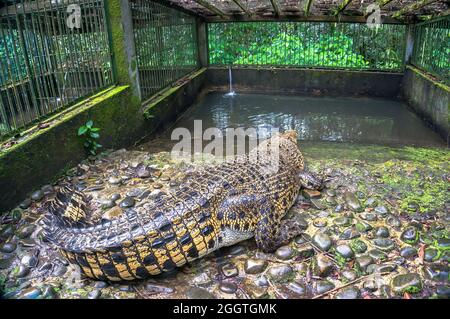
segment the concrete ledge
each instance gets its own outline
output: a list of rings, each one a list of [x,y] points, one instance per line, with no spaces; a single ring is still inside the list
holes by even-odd
[[[400,88],[403,74],[399,73],[376,72],[360,71],[303,69],[265,68],[233,68],[232,72],[233,78],[233,84],[238,91],[243,92],[295,94],[337,96],[364,96],[390,98],[396,98],[400,96]],[[214,87],[228,88],[228,68],[211,67],[207,72],[208,84]]]
[[[10,209],[16,205],[29,193],[45,184],[53,182],[58,175],[77,164],[86,157],[82,139],[77,136],[77,129],[91,118],[94,122],[95,126],[101,128],[99,142],[103,145],[103,149],[124,147],[131,144],[142,132],[145,125],[139,103],[133,103],[133,97],[129,86],[113,87],[83,101],[45,121],[49,126],[41,130],[36,126],[25,132],[21,141],[0,153],[0,212]]]
[[[144,102],[144,116],[148,122],[148,124],[151,128],[147,135],[164,129],[171,125],[178,117],[198,99],[202,92],[203,87],[205,83],[207,71],[205,67],[181,79],[176,86],[166,89]]]
[[[435,130],[448,142],[450,141],[450,88],[444,84],[438,82],[424,72],[412,66],[407,66],[402,86],[402,94],[404,98],[408,103],[417,113],[434,126]]]

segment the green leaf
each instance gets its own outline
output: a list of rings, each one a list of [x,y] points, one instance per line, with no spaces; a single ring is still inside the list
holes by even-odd
[[[91,137],[96,139],[100,137],[101,136],[97,133],[95,133],[91,132],[90,135]]]
[[[86,123],[86,127],[90,129],[92,128],[93,122],[94,121],[90,120]]]
[[[91,132],[98,132],[102,129],[99,128],[91,128]]]
[[[88,130],[89,129],[85,126],[81,126],[78,130],[78,136],[84,135]]]

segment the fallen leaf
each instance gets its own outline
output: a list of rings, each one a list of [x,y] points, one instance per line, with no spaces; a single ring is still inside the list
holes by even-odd
[[[409,293],[407,292],[405,292],[403,298],[404,299],[412,299]]]
[[[425,250],[425,244],[421,244],[420,243],[418,252],[419,262],[421,264],[423,264],[424,260]]]

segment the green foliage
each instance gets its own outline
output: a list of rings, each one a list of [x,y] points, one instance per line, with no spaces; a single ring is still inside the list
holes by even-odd
[[[100,128],[93,127],[93,121],[89,120],[86,124],[78,128],[78,136],[83,137],[84,139],[84,146],[88,153],[92,155],[96,155],[97,153],[98,148],[102,148],[102,145],[98,144],[96,140],[100,137],[99,130],[100,132]]]
[[[350,24],[318,23],[267,22],[263,23],[243,23],[209,24],[209,56],[211,64],[262,65],[319,67],[336,68],[399,70],[403,67],[403,55],[405,36],[405,30],[403,26],[384,26],[378,30],[371,30],[364,25]]]

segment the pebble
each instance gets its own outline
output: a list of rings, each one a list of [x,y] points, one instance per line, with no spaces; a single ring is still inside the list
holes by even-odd
[[[26,238],[30,237],[32,233],[36,230],[36,226],[32,224],[31,224],[21,227],[17,232],[17,236],[20,238]]]
[[[319,210],[323,210],[327,208],[327,206],[322,203],[321,202],[320,200],[316,198],[312,198],[310,201],[314,208]]]
[[[237,276],[239,273],[237,267],[232,263],[227,263],[223,265],[220,268],[223,275],[228,278]]]
[[[374,208],[374,211],[379,215],[384,217],[385,216],[389,213],[389,210],[383,205],[379,206],[378,206]]]
[[[352,224],[352,220],[350,218],[346,217],[337,217],[339,218],[335,218],[333,222],[334,222],[335,225],[341,227],[346,226],[350,226]]]
[[[356,230],[357,230],[362,233],[364,233],[370,231],[373,227],[368,223],[364,221],[359,221],[356,225]]]
[[[175,291],[173,288],[161,285],[151,283],[147,283],[145,286],[145,290],[150,293],[153,294],[169,294],[174,292]]]
[[[234,294],[237,290],[238,288],[236,284],[231,282],[221,282],[219,286],[219,289],[223,292],[229,294]]]
[[[322,228],[327,226],[327,220],[324,218],[315,218],[313,222],[313,226],[314,226],[318,228]]]
[[[314,271],[315,275],[322,277],[325,277],[329,275],[332,270],[334,265],[331,259],[325,255],[321,254],[316,257],[313,266],[314,264]]]
[[[371,207],[375,207],[377,204],[377,199],[372,197],[370,197],[366,200],[365,204],[366,202],[366,206]]]
[[[19,206],[21,209],[26,209],[30,207],[32,203],[32,202],[31,198],[28,198],[23,201],[22,202]]]
[[[122,208],[126,208],[133,207],[135,204],[135,200],[131,197],[127,196],[120,202],[119,206]]]
[[[89,293],[87,297],[89,298],[87,299],[99,299],[102,293],[100,289],[95,289],[90,292]]]
[[[289,246],[282,246],[278,248],[275,253],[276,257],[281,260],[288,260],[292,258],[294,254],[294,250]]]
[[[67,267],[64,265],[57,265],[53,270],[52,275],[58,277],[60,277],[64,275],[67,271]]]
[[[313,240],[313,244],[323,251],[327,251],[331,248],[332,242],[330,237],[326,234],[322,232],[317,232],[313,237],[312,242]]]
[[[386,219],[387,226],[388,225],[392,227],[397,228],[399,228],[401,226],[401,222],[400,219],[393,215],[389,215]]]
[[[408,246],[401,249],[400,254],[403,258],[410,259],[414,259],[418,254],[418,253],[417,249],[413,247]]]
[[[424,256],[424,260],[428,262],[431,262],[437,259],[439,253],[437,249],[431,248],[426,248],[425,251]]]
[[[390,236],[389,229],[387,227],[381,226],[383,227],[378,227],[375,232],[375,236],[378,237],[383,238],[387,238]]]
[[[415,293],[420,292],[422,288],[422,281],[419,275],[415,273],[409,273],[407,274],[401,274],[394,277],[391,282],[391,287],[394,292],[398,294],[403,294],[404,292]]]
[[[359,295],[359,291],[357,288],[353,287],[348,287],[338,292],[335,296],[336,299],[358,299]]]
[[[15,256],[11,254],[0,254],[0,269],[5,269],[9,268],[12,264],[15,258]]]
[[[7,253],[11,253],[15,251],[17,247],[17,245],[15,243],[9,242],[7,243],[0,244],[0,252]]]
[[[350,243],[351,247],[355,252],[359,254],[363,253],[367,251],[367,246],[365,242],[359,239],[355,239]]]
[[[447,297],[447,298],[450,297],[450,286],[446,285],[438,285],[436,288],[436,294],[440,296]]]
[[[114,201],[114,202],[120,199],[121,197],[121,195],[117,193],[116,194],[112,194],[110,197],[110,200]]]
[[[361,215],[360,213],[360,217],[364,220],[369,221],[376,221],[378,219],[376,214],[372,213],[363,213]]]
[[[40,190],[36,190],[38,191],[33,192],[31,196],[31,199],[35,201],[40,201],[44,196],[44,192]]]
[[[389,251],[393,250],[395,245],[394,241],[388,238],[376,238],[373,242],[375,246],[384,251]]]
[[[18,270],[16,274],[15,273],[16,278],[21,278],[25,277],[30,273],[30,269],[26,266],[22,264],[20,264]]]
[[[339,237],[339,238],[344,240],[348,240],[360,237],[360,233],[355,229],[352,227],[350,227],[343,231]]]
[[[186,292],[186,297],[189,299],[215,299],[215,296],[205,289],[197,287],[189,287]]]
[[[343,271],[342,272],[342,276],[348,280],[348,281],[352,281],[356,279],[357,277],[357,275],[355,271],[351,270],[345,270]]]
[[[43,285],[41,288],[42,294],[42,298],[45,299],[55,299],[57,294],[53,286],[49,285]]]
[[[301,246],[297,248],[297,256],[301,258],[301,259],[305,259],[310,257],[314,255],[315,252],[313,247],[309,244],[302,244]]]
[[[447,282],[449,277],[449,265],[439,264],[432,264],[426,267],[425,266],[424,272],[426,276],[430,279],[434,281],[441,282]]]
[[[362,271],[366,271],[367,267],[371,264],[373,263],[373,258],[367,255],[364,255],[356,258],[356,263],[358,266]]]
[[[268,264],[267,261],[258,259],[247,259],[245,263],[245,272],[248,274],[258,274],[264,271],[266,268]]]
[[[356,197],[354,193],[348,192],[346,192],[344,196],[345,200],[346,203],[351,210],[357,212],[361,210],[361,204],[357,197]]]
[[[402,233],[400,236],[400,239],[404,242],[409,244],[413,244],[417,243],[418,239],[418,233],[416,228],[414,227],[407,227]]]
[[[386,253],[385,253],[382,251],[377,249],[373,249],[368,252],[368,253],[373,259],[377,261],[380,260],[385,260],[387,257]]]
[[[335,286],[332,282],[324,280],[320,281],[319,280],[316,284],[316,290],[319,295],[324,293],[335,288]]]
[[[295,293],[295,294],[300,296],[305,295],[306,291],[306,287],[302,284],[295,282],[291,282],[293,283],[289,283],[287,286],[288,289]]]
[[[115,185],[121,184],[122,180],[120,177],[115,177],[113,176],[109,178],[108,181],[110,184]]]
[[[109,199],[107,200],[103,200],[101,203],[102,208],[105,209],[109,209],[115,206],[116,205],[115,201]]]
[[[35,287],[31,287],[19,293],[17,297],[19,299],[37,299],[41,296],[42,292],[40,289]]]
[[[284,281],[291,277],[293,273],[293,268],[287,265],[279,265],[277,266],[271,266],[268,271],[269,276],[274,280],[277,281]]]
[[[28,267],[32,268],[36,267],[39,261],[39,255],[40,251],[36,249],[36,250],[33,251],[24,255],[21,259],[21,264],[22,264]]]
[[[354,253],[352,249],[347,245],[340,245],[336,247],[336,252],[340,254],[340,255],[346,259],[351,259],[354,257]]]

